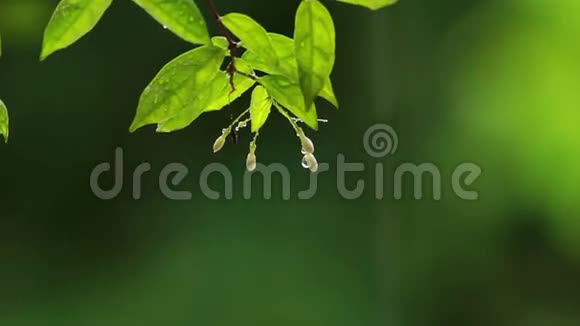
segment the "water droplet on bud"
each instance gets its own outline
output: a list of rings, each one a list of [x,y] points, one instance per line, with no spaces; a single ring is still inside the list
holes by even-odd
[[[302,159],[302,160],[301,164],[303,168],[307,169],[309,168],[308,163],[306,159],[306,157],[305,155]]]

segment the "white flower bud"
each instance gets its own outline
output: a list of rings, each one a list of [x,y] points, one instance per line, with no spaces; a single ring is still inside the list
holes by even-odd
[[[220,135],[222,136],[218,137],[214,143],[213,148],[213,152],[215,153],[221,150],[223,147],[226,141],[226,137],[224,135]]]
[[[308,165],[308,167],[312,173],[314,173],[318,171],[318,163],[315,157],[312,153],[307,153],[304,158],[305,158],[305,160]]]
[[[250,152],[247,157],[246,162],[246,166],[247,170],[251,172],[255,170],[257,165],[257,161],[256,156],[253,152]]]
[[[309,138],[304,135],[301,137],[300,137],[303,150],[306,153],[310,153],[310,154],[314,153],[314,146],[313,142]]]

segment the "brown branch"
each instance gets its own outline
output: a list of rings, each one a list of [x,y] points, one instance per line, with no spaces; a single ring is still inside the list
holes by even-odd
[[[232,34],[222,22],[218,11],[212,0],[208,0],[208,5],[217,25],[221,30],[224,36],[228,42],[228,50],[230,51],[231,59],[226,69],[229,75],[230,80],[229,81],[231,88],[231,94],[236,90],[234,83],[234,75],[238,71],[235,64],[235,59],[239,45],[239,43],[235,41]]]

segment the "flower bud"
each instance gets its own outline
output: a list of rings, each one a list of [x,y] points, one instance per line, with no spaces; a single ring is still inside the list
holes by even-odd
[[[213,148],[213,152],[215,153],[221,150],[223,147],[226,141],[226,137],[223,136],[225,135],[220,135],[222,136],[218,137],[214,143]]]
[[[315,157],[312,153],[307,153],[304,158],[306,162],[308,165],[308,167],[312,173],[314,173],[318,171],[318,163]]]
[[[251,172],[255,170],[257,165],[257,161],[256,156],[253,152],[250,152],[247,157],[246,162],[246,166],[247,170]]]
[[[300,137],[303,150],[306,153],[310,153],[310,154],[314,153],[314,145],[312,141],[307,137],[304,135],[303,135]]]

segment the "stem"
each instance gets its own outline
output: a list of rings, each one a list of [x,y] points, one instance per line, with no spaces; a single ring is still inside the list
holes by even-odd
[[[241,124],[243,126],[244,124],[248,125],[246,124],[251,123],[251,118],[248,118],[244,120],[239,122],[238,125],[238,126],[240,129],[244,127],[240,127]]]
[[[237,71],[235,72],[241,75],[251,79],[255,81],[258,81],[258,77],[255,73],[253,74],[248,74],[241,71]]]
[[[247,109],[241,113],[229,126],[227,129],[229,130],[227,131],[231,131],[232,127],[238,123],[243,117],[244,116],[248,113],[249,113],[249,109]]]
[[[212,0],[208,0],[208,5],[213,16],[218,26],[221,30],[224,36],[228,42],[228,49],[230,52],[231,60],[227,67],[227,71],[229,74],[230,79],[229,81],[231,88],[231,94],[236,90],[234,83],[234,73],[238,72],[236,67],[234,58],[236,57],[238,47],[239,43],[235,41],[231,33],[222,22],[218,11]]]
[[[212,0],[208,0],[208,5],[213,16],[216,22],[216,23],[228,41],[230,48],[233,44],[234,45],[234,49],[237,49],[238,43],[234,41],[233,35],[230,32],[221,21],[221,17],[218,12],[217,9]]]
[[[251,143],[250,144],[250,152],[254,154],[257,148],[257,140],[259,135],[259,131],[257,131],[254,135],[254,137]]]
[[[289,121],[293,128],[298,134],[302,135],[303,133],[302,129],[301,129],[290,115],[275,101],[273,101],[274,106],[275,106],[282,115]]]

